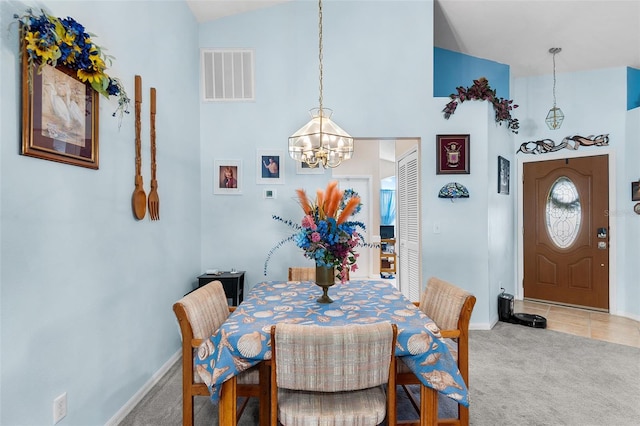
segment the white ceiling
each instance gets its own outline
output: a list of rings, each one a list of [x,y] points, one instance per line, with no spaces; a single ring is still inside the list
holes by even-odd
[[[549,52],[550,47],[561,47],[562,51],[556,55],[556,73],[629,66],[640,69],[640,0],[435,0],[434,11],[434,44],[439,47],[510,65],[512,76],[519,77],[550,74],[553,68],[552,56]],[[199,22],[206,22],[230,15],[270,6],[290,0],[186,0]]]

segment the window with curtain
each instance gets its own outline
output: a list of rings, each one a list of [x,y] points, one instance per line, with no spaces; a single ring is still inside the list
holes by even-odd
[[[395,190],[386,189],[382,189],[380,192],[380,208],[381,220],[380,225],[394,225],[395,221],[396,213],[396,201]]]

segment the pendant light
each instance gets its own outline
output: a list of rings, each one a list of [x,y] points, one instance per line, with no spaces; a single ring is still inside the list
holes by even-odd
[[[322,0],[319,1],[319,107],[310,110],[311,120],[304,126],[289,137],[288,150],[291,157],[295,160],[306,164],[312,168],[318,167],[329,168],[337,167],[345,160],[350,159],[353,153],[353,139],[350,135],[331,120],[332,110],[323,107],[323,41]]]
[[[562,123],[564,119],[564,115],[561,110],[561,109],[556,106],[556,71],[555,56],[563,49],[556,47],[554,48],[550,48],[549,51],[553,56],[553,107],[549,111],[546,117],[545,121],[550,130],[556,130],[560,128]]]

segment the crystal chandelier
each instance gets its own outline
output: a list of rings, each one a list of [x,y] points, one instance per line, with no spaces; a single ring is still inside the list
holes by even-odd
[[[332,110],[323,107],[323,52],[322,0],[319,1],[319,107],[310,110],[311,120],[289,137],[288,150],[291,157],[295,160],[305,163],[312,168],[318,167],[329,168],[337,167],[345,160],[350,159],[353,153],[353,138],[339,126],[331,120]]]
[[[561,48],[550,48],[549,51],[553,56],[553,107],[549,111],[546,117],[545,121],[550,130],[555,130],[560,128],[562,123],[564,119],[564,115],[561,110],[561,109],[556,106],[556,74],[555,55],[561,51]]]

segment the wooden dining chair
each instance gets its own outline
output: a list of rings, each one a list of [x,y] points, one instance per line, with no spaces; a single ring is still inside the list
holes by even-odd
[[[316,326],[281,323],[271,327],[272,362],[271,367],[271,425],[369,425],[378,425],[387,418],[388,425],[394,426],[396,421],[395,348],[397,329],[396,324],[380,323],[361,325],[331,326]]]
[[[452,353],[462,377],[469,388],[468,362],[469,350],[468,332],[470,319],[476,300],[472,294],[450,283],[432,276],[428,281],[419,303],[416,303],[423,312],[435,322]],[[419,406],[413,395],[406,386],[415,385],[422,383],[400,358],[397,363],[397,375],[396,379],[397,385],[402,386],[416,411],[419,412]],[[465,426],[469,425],[469,408],[458,405],[458,418],[438,419],[438,425],[458,425]],[[419,424],[412,421],[399,421],[398,424]]]
[[[315,281],[315,267],[288,267],[288,281]],[[347,272],[347,279],[349,279],[349,272]]]
[[[226,319],[234,308],[228,306],[226,294],[220,281],[214,281],[191,292],[175,303],[173,309],[179,323],[182,339],[183,426],[192,426],[194,414],[193,405],[195,396],[210,396],[209,389],[194,368],[194,358],[195,352],[201,343],[215,332]],[[258,397],[260,401],[260,417],[268,418],[268,384],[269,376],[266,364],[262,363],[240,374],[237,378],[236,392],[239,397],[244,397],[243,403],[238,410],[239,419],[250,397]],[[260,388],[260,377],[265,385]]]
[[[311,281],[315,280],[315,267],[288,267],[288,281]]]

